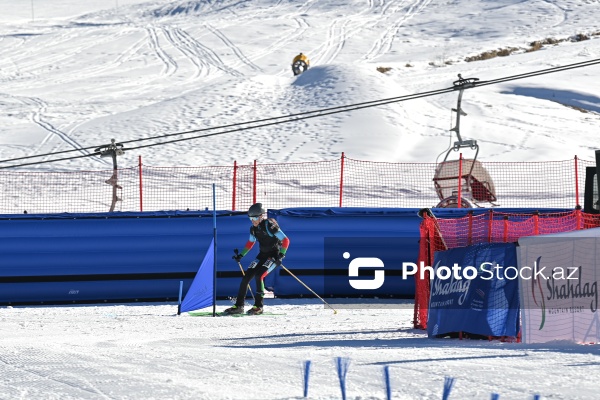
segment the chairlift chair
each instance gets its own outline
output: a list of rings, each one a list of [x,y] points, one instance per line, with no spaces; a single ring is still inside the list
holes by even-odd
[[[488,172],[477,159],[479,148],[476,140],[462,140],[460,133],[460,115],[467,115],[461,108],[462,94],[465,88],[473,87],[478,79],[474,78],[463,79],[459,73],[459,80],[454,82],[455,88],[460,89],[457,108],[451,110],[457,113],[457,124],[451,131],[456,132],[458,139],[446,153],[444,160],[437,165],[433,180],[436,192],[441,201],[436,207],[441,208],[459,208],[459,181],[461,194],[460,208],[474,208],[481,202],[493,203],[497,200],[494,183]],[[450,153],[465,148],[475,151],[474,158],[468,159],[448,160]]]
[[[478,203],[485,202],[492,203],[497,200],[494,183],[488,172],[476,158],[470,159],[462,159],[462,174],[459,172],[461,160],[447,160],[448,154],[445,159],[437,165],[433,180],[437,194],[441,201],[437,206],[443,208],[458,208],[458,201],[459,179],[461,180],[461,208],[474,208]]]

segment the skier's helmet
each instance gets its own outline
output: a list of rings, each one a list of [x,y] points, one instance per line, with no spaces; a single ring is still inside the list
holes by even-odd
[[[251,217],[257,217],[265,213],[265,211],[261,203],[256,203],[251,206],[248,211],[248,216]]]

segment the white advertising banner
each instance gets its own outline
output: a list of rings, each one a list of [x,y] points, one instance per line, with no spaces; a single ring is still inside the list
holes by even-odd
[[[519,266],[519,287],[521,307],[522,339],[524,343],[540,343],[559,340],[564,340],[579,343],[600,343],[600,323],[598,309],[598,282],[600,278],[600,228],[564,233],[519,238],[518,243],[517,258]]]

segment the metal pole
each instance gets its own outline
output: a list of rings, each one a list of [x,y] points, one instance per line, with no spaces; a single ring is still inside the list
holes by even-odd
[[[181,313],[182,296],[183,288],[183,281],[180,281],[179,293],[178,302],[178,308],[177,315],[180,315]]]
[[[118,183],[118,176],[117,157],[116,152],[112,149],[111,154],[111,155],[113,163],[113,174],[111,178],[112,190],[112,200],[109,212],[113,212],[115,208],[118,198],[117,193]]]

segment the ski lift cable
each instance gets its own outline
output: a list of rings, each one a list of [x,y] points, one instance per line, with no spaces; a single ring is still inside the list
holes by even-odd
[[[139,142],[195,133],[210,131],[229,128],[237,128],[228,130],[190,137],[188,137],[140,146],[125,148],[122,150],[132,150],[160,145],[213,136],[228,133],[241,131],[291,122],[344,112],[389,104],[401,101],[447,93],[452,92],[454,88],[446,88],[419,93],[389,98],[354,104],[340,106],[281,116],[220,126],[169,134],[153,137],[120,142],[120,144]],[[0,160],[0,163],[22,160],[45,156],[49,156],[83,150],[81,149],[75,149],[58,152],[28,156],[4,160]],[[100,154],[96,152],[86,155],[57,159],[54,161],[60,161],[81,158]],[[53,162],[51,160],[41,162],[37,162],[15,165],[13,167],[32,165],[39,163]],[[83,149],[93,149],[99,146],[93,146]],[[2,169],[7,167],[0,167]]]
[[[0,166],[0,169],[6,169],[19,167],[35,165],[54,162],[84,158],[99,155],[101,154],[98,151],[97,153],[93,153],[76,156],[59,158],[57,159],[45,160],[41,161],[37,161],[15,165],[5,166]],[[53,154],[48,154],[51,155]]]
[[[132,150],[196,139],[270,126],[329,115],[385,105],[410,100],[449,93],[462,87],[458,85],[449,88],[434,90],[413,94],[334,107],[268,118],[194,130],[173,133],[164,135],[121,142],[121,144],[133,143],[166,138],[176,136],[218,130],[222,131],[195,136],[182,138],[128,148],[122,150]],[[600,64],[600,59],[595,59],[566,65],[485,81],[471,82],[471,84],[461,88],[470,88],[495,84],[542,75],[570,70]],[[0,166],[0,169],[19,167],[89,157],[99,155],[99,151],[89,154],[34,162],[8,166]],[[2,160],[1,163],[54,155],[97,148],[99,146],[93,146],[82,148]]]
[[[439,89],[420,93],[370,101],[347,105],[338,106],[275,117],[234,123],[230,124],[173,133],[164,135],[119,142],[125,144],[159,139],[176,136],[236,127],[253,124],[259,124],[265,122],[275,122],[282,119],[281,123],[290,122],[290,118],[299,117],[293,120],[298,120],[305,119],[300,117],[307,116],[313,117],[311,115],[329,111],[339,110],[339,112],[344,112],[351,111],[357,107],[364,108],[377,106],[403,100],[405,98],[409,98],[416,95],[434,95],[453,90],[452,89]],[[94,149],[99,146],[92,146],[90,147],[80,148],[50,153],[0,160],[0,163],[16,161],[28,159],[68,153],[77,151]],[[256,127],[262,127],[263,124],[245,128],[250,129]],[[149,146],[136,147],[136,148],[149,147]],[[227,131],[228,132],[234,132],[237,130]],[[90,154],[89,156],[98,155],[96,154]],[[171,143],[170,141],[160,143]]]
[[[309,115],[305,115],[287,119],[254,125],[246,126],[228,130],[189,137],[176,139],[128,148],[124,148],[124,150],[133,150],[168,144],[214,136],[252,129],[260,128],[308,119],[367,108],[384,105],[436,95],[446,93],[450,93],[455,89],[451,88],[436,90],[435,93],[426,93],[409,95],[399,99],[397,98],[381,100],[373,104],[346,106],[348,108],[329,111],[324,112],[325,110],[316,111]]]

